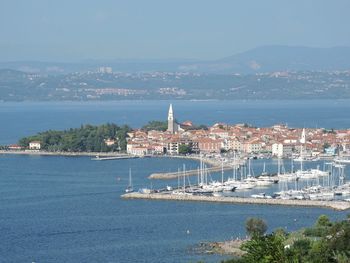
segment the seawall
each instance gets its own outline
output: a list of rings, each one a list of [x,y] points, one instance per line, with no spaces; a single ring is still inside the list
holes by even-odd
[[[187,201],[212,202],[221,203],[244,204],[251,204],[272,205],[295,206],[312,207],[316,207],[327,208],[342,211],[350,209],[350,202],[344,201],[328,201],[306,200],[294,200],[272,199],[257,199],[253,198],[231,197],[220,197],[197,195],[185,195],[156,193],[146,194],[135,192],[122,195],[121,198],[126,199],[139,199],[162,200]]]

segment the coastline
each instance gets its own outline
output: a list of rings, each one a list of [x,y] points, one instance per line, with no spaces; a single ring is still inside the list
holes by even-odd
[[[98,156],[107,157],[124,157],[128,156],[132,157],[132,155],[124,154],[125,153],[107,152],[52,152],[37,150],[0,150],[0,154],[19,155],[32,155],[53,156],[73,156],[71,157],[80,156],[90,156],[94,157]]]
[[[194,247],[194,250],[199,253],[208,254],[215,254],[232,256],[241,258],[246,252],[240,249],[241,245],[248,239],[242,240],[244,239],[235,239],[233,240],[219,241],[209,242],[211,241],[205,242],[201,242]]]
[[[30,155],[53,156],[64,156],[73,157],[86,156],[97,157],[95,156],[104,157],[121,157],[128,158],[126,157],[133,158],[137,157],[140,158],[146,157],[157,158],[169,158],[190,159],[200,161],[200,156],[194,155],[185,156],[179,155],[147,155],[143,156],[131,155],[126,153],[112,152],[54,152],[39,150],[0,150],[0,155],[2,154],[7,155],[5,154],[12,155]],[[219,161],[209,159],[203,157],[202,162],[214,167],[219,165]]]

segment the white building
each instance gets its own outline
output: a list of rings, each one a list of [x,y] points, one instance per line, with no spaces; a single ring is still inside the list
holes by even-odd
[[[272,155],[278,157],[280,157],[280,159],[283,155],[283,144],[281,143],[275,143],[273,144],[272,145]]]
[[[41,148],[41,142],[39,141],[33,141],[29,143],[29,149],[34,150],[40,150]]]
[[[113,72],[112,67],[99,67],[98,70],[99,73],[106,73],[111,74]]]

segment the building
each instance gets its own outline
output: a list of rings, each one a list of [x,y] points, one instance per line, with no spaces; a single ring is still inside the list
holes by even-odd
[[[34,150],[40,150],[41,148],[41,142],[39,141],[33,141],[29,143],[29,149]]]
[[[107,146],[112,146],[117,142],[113,139],[105,139],[104,141]]]
[[[111,74],[113,72],[112,67],[108,67],[106,66],[104,67],[99,67],[98,70],[99,73],[104,73]]]
[[[16,144],[11,144],[13,145],[9,145],[8,148],[10,150],[20,150],[23,148],[21,146]]]
[[[177,124],[175,118],[174,120],[174,116],[173,111],[172,104],[170,104],[168,114],[168,127],[167,131],[168,131],[173,134],[178,132],[179,129],[179,125]]]
[[[199,138],[197,141],[199,150],[202,154],[202,152],[207,153],[220,153],[220,152],[223,147],[223,139],[215,139],[209,138],[203,137],[205,138]]]
[[[280,158],[282,157],[284,153],[283,152],[283,144],[281,143],[275,143],[273,144],[272,145],[272,155]]]

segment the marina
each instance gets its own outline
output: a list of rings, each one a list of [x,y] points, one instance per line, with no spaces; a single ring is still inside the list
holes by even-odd
[[[127,199],[153,199],[187,201],[198,201],[276,205],[298,206],[325,207],[337,210],[346,210],[350,208],[350,204],[348,196],[350,196],[350,183],[346,182],[346,175],[345,171],[346,165],[333,162],[323,162],[323,169],[320,169],[322,162],[307,161],[301,160],[299,170],[294,170],[293,159],[290,160],[290,172],[286,171],[283,161],[279,157],[277,160],[277,173],[266,171],[265,159],[263,163],[263,172],[255,174],[253,162],[249,157],[245,163],[242,159],[239,163],[235,158],[230,160],[226,159],[225,166],[223,161],[221,167],[206,167],[201,158],[198,168],[187,171],[185,165],[178,172],[164,173],[158,177],[154,176],[148,177],[152,179],[173,179],[177,178],[177,188],[169,185],[165,188],[154,189],[142,188],[140,192],[135,192],[130,195],[123,195],[122,198]],[[189,176],[197,175],[197,181],[192,183]],[[227,176],[228,170],[232,170],[232,174]],[[227,165],[231,160],[232,166]],[[225,159],[222,157],[216,161]]]

